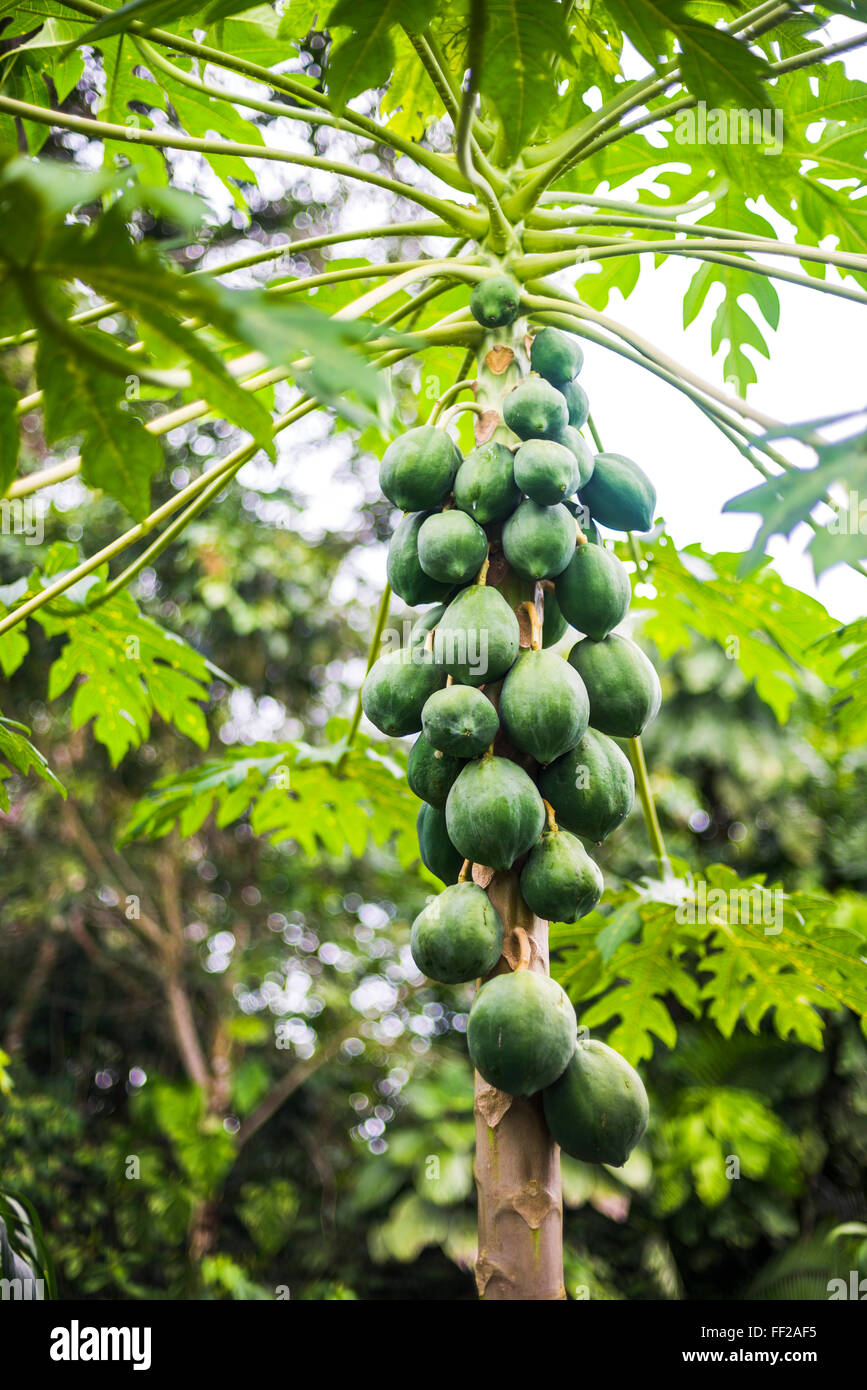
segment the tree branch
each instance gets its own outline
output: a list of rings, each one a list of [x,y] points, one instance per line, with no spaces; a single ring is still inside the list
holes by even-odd
[[[268,115],[323,126],[368,139],[393,151],[404,154],[454,188],[469,190],[458,166],[451,160],[371,123],[373,130],[365,130],[356,122],[324,111],[314,112],[308,107],[293,106],[226,89],[193,76],[161,56],[146,39],[133,39],[137,47],[153,70],[162,72],[170,78],[206,96]]]
[[[340,118],[358,133],[407,155],[449,183],[456,170],[454,163],[442,156],[379,126],[376,122],[346,106],[338,106],[322,91],[306,86],[288,74],[276,72],[239,56],[139,22],[132,22],[126,27],[129,33],[175,51],[184,53],[201,61],[253,79],[274,90],[284,92],[309,108],[308,121],[316,123],[318,113],[325,112]],[[65,8],[96,19],[110,16],[113,12],[110,8],[87,0],[60,0]]]
[[[363,169],[359,165],[329,160],[322,157],[217,139],[193,137],[180,132],[168,134],[158,130],[147,130],[104,122],[0,96],[0,111],[55,128],[68,129],[97,140],[116,140],[124,143],[200,153],[285,163],[328,172],[378,187],[425,208],[455,229],[473,237],[483,233],[485,220],[480,213],[440,198],[381,174]]]

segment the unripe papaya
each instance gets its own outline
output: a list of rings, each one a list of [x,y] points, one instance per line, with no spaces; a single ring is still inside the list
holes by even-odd
[[[629,459],[617,454],[602,453],[596,455],[594,472],[588,483],[582,489],[582,500],[589,508],[596,521],[612,530],[645,532],[651,530],[656,502],[656,491],[651,481],[639,466]]]
[[[468,1050],[474,1066],[486,1082],[514,1096],[528,1096],[552,1084],[564,1072],[575,1049],[577,1040],[577,1022],[573,1006],[560,986],[550,977],[525,970],[495,976],[480,987],[472,1004],[467,1027]]]
[[[583,427],[589,417],[590,405],[588,396],[582,385],[576,381],[570,381],[560,388],[566,400],[568,415],[568,424],[579,430]]]
[[[423,734],[432,747],[456,759],[475,757],[483,752],[493,741],[500,725],[497,712],[490,700],[476,688],[454,684],[434,693],[422,710]]]
[[[532,439],[523,443],[516,452],[514,460],[514,474],[517,485],[532,500],[543,507],[553,505],[574,494],[580,481],[581,471],[575,454],[565,445],[552,440]]]
[[[362,687],[362,709],[369,720],[382,732],[394,738],[421,731],[421,709],[431,693],[445,685],[446,673],[429,652],[418,646],[411,646],[385,654],[379,658],[368,673]]]
[[[464,765],[460,758],[444,754],[432,746],[422,732],[413,746],[408,759],[407,770],[407,782],[414,794],[437,809],[444,810],[450,789]]]
[[[517,858],[526,853],[539,837],[545,822],[544,806],[534,783],[525,771],[516,764],[504,758],[491,756],[467,763],[452,787],[446,803],[446,821],[449,838],[467,860],[501,870],[509,869]]]
[[[465,513],[453,509],[430,515],[423,523],[418,534],[418,553],[421,567],[431,578],[452,586],[465,583],[479,571],[487,553],[487,538],[484,531]]]
[[[637,737],[657,713],[661,702],[661,689],[656,671],[644,652],[628,638],[612,633],[599,642],[585,637],[573,647],[568,659],[584,680],[590,703],[590,721],[593,728],[615,737],[626,738]]]
[[[546,591],[544,596],[542,642],[543,649],[554,646],[565,636],[569,629],[568,624],[561,611],[554,591]]]
[[[458,470],[454,483],[454,500],[457,507],[471,516],[479,525],[484,526],[504,520],[520,502],[520,493],[514,479],[512,452],[504,444],[490,441],[467,454]]]
[[[520,877],[521,893],[528,907],[540,918],[551,922],[574,923],[594,909],[601,897],[604,886],[601,870],[585,850],[579,839],[568,831],[559,828],[555,831],[546,831],[530,853]]]
[[[436,630],[434,638],[434,655],[447,673],[459,684],[477,686],[496,681],[506,674],[516,658],[519,648],[520,629],[515,614],[497,590],[483,585],[472,585],[460,592],[447,609]]]
[[[575,338],[555,328],[545,327],[535,335],[531,344],[530,361],[531,368],[553,385],[560,387],[578,375],[583,364],[584,356],[583,349]]]
[[[410,606],[434,602],[448,596],[455,584],[439,582],[424,571],[420,563],[418,545],[420,528],[431,513],[421,512],[409,514],[403,518],[395,529],[389,542],[387,565],[388,580],[394,592]]]
[[[569,423],[567,403],[562,393],[541,378],[532,377],[524,380],[506,395],[503,405],[503,417],[506,424],[520,439],[543,438],[556,439],[564,427]]]
[[[450,493],[461,459],[460,452],[446,431],[432,426],[424,425],[409,430],[392,441],[383,455],[380,470],[380,486],[386,497],[401,510],[411,512],[437,509]]]
[[[621,622],[629,607],[631,592],[629,575],[624,565],[613,553],[598,545],[584,544],[577,546],[569,564],[556,578],[556,591],[561,610],[569,623],[582,633],[595,640],[600,640]]]
[[[470,299],[470,309],[477,322],[487,328],[496,328],[512,324],[518,316],[520,309],[520,287],[508,276],[493,276],[480,281],[474,286]]]
[[[521,653],[503,682],[499,705],[500,718],[512,743],[544,765],[550,763],[576,745],[587,730],[589,718],[589,701],[582,680],[562,657],[552,652],[527,650]]]
[[[629,760],[613,740],[589,727],[580,742],[570,751],[542,771],[539,778],[539,791],[553,807],[559,826],[599,844],[621,824],[631,810],[634,802],[634,777]]]
[[[487,894],[474,883],[464,882],[448,887],[427,905],[414,921],[411,933],[411,952],[417,968],[430,979],[445,984],[463,983],[486,975],[493,969],[501,955],[504,935],[502,921]]]
[[[592,1039],[579,1042],[564,1073],[543,1092],[543,1105],[547,1124],[553,1138],[567,1154],[583,1162],[622,1166],[644,1133],[649,1118],[649,1103],[643,1083],[635,1070],[619,1054],[602,1042]]]
[[[456,884],[465,858],[455,849],[448,837],[444,813],[423,802],[418,813],[416,827],[421,860],[427,869],[445,884]]]
[[[579,481],[577,485],[579,491],[584,487],[591,477],[595,467],[595,457],[589,445],[584,439],[577,428],[571,425],[566,425],[557,440],[570,450],[575,458],[579,469]]]
[[[510,566],[520,574],[533,579],[552,577],[560,573],[570,561],[576,545],[576,530],[574,516],[561,504],[544,508],[528,498],[521,504],[503,526],[502,537],[503,552]]]

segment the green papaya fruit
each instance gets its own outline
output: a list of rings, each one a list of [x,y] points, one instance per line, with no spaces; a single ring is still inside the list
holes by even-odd
[[[485,1081],[513,1096],[528,1096],[554,1083],[567,1067],[577,1043],[577,1022],[573,1006],[561,986],[549,977],[525,969],[495,976],[480,987],[471,1006],[467,1029],[468,1050],[473,1064]]]
[[[575,454],[565,445],[552,440],[533,439],[525,442],[518,448],[514,458],[514,477],[519,489],[540,506],[550,506],[575,493],[580,480],[580,469]]]
[[[455,584],[439,582],[424,571],[419,560],[419,535],[422,524],[432,514],[425,512],[407,514],[397,525],[389,542],[387,564],[388,580],[394,592],[410,606],[434,602],[448,596]]]
[[[584,637],[573,647],[568,659],[584,680],[590,703],[590,722],[593,728],[615,737],[626,738],[637,737],[657,713],[661,702],[661,689],[656,671],[644,652],[628,638],[612,633],[600,641]]]
[[[530,853],[520,877],[521,893],[528,907],[540,918],[553,922],[574,923],[594,909],[600,900],[604,886],[601,870],[585,850],[579,838],[559,827],[556,831],[546,831]]]
[[[595,640],[601,640],[622,621],[628,609],[631,597],[631,583],[626,568],[614,553],[598,545],[580,544],[576,549],[568,565],[557,577],[555,583],[558,602],[567,621],[580,632]]]
[[[432,608],[418,618],[411,629],[409,642],[413,646],[424,645],[431,630],[435,628],[446,611],[447,604],[442,603]]]
[[[460,758],[447,755],[434,748],[422,732],[413,745],[407,762],[407,782],[414,794],[439,810],[444,810],[448,794],[464,764]]]
[[[530,364],[532,369],[552,384],[559,387],[575,378],[580,372],[584,358],[583,349],[575,338],[555,328],[547,327],[539,331],[533,338],[530,353]]]
[[[474,757],[482,753],[493,742],[499,727],[497,711],[489,699],[477,689],[469,686],[452,685],[434,693],[422,709],[422,721],[424,736],[432,747],[457,759]]]
[[[539,791],[553,807],[560,827],[599,844],[621,824],[631,810],[634,802],[634,777],[630,761],[613,740],[589,727],[580,742],[571,750],[542,771],[539,778]]]
[[[457,507],[471,516],[479,525],[484,526],[504,520],[520,502],[520,492],[514,480],[512,451],[503,444],[491,441],[468,452],[458,470],[454,483],[454,500]]]
[[[569,423],[567,403],[562,393],[541,378],[531,377],[522,381],[506,395],[503,405],[503,417],[506,424],[520,439],[541,438],[556,439],[564,427]]]
[[[488,544],[485,532],[470,516],[459,510],[452,509],[429,515],[418,531],[418,558],[423,572],[442,584],[451,586],[467,582],[478,572],[486,557]]]
[[[577,744],[587,730],[589,717],[589,701],[582,680],[564,658],[552,652],[524,650],[503,682],[499,704],[500,719],[512,743],[544,765],[552,762]]]
[[[471,585],[460,592],[447,609],[435,632],[433,649],[436,659],[458,684],[477,686],[497,681],[509,670],[518,653],[520,632],[515,614],[497,590],[483,585]]]
[[[602,1042],[591,1039],[578,1043],[568,1065],[558,1079],[543,1092],[543,1105],[547,1124],[551,1134],[563,1151],[582,1162],[621,1167],[643,1135],[649,1118],[649,1104],[644,1086],[638,1074],[619,1054]]]
[[[417,645],[387,653],[378,659],[368,673],[362,687],[362,708],[367,718],[382,732],[393,737],[419,732],[421,728],[421,709],[431,693],[445,685],[446,673],[429,652]]]
[[[533,579],[552,577],[560,573],[570,561],[575,548],[577,535],[574,517],[562,504],[544,507],[529,499],[523,502],[503,525],[502,544],[504,554],[510,566],[520,574]]]
[[[545,822],[545,810],[536,786],[526,772],[516,764],[504,758],[492,756],[467,763],[451,788],[446,805],[446,821],[449,838],[466,859],[499,870],[509,869],[516,859],[527,852],[539,837]]]
[[[568,421],[569,425],[579,430],[583,427],[589,418],[590,408],[589,398],[582,385],[576,381],[570,381],[560,388],[567,403]]]
[[[445,430],[425,425],[410,429],[390,443],[383,456],[380,469],[380,487],[391,503],[406,512],[426,511],[438,508],[450,493],[461,459],[460,452]]]
[[[429,903],[415,919],[411,932],[411,952],[417,968],[430,979],[445,984],[459,984],[487,975],[495,966],[501,955],[504,935],[502,921],[487,894],[473,882],[462,882],[447,888]]]
[[[454,847],[448,837],[444,813],[423,802],[418,813],[416,827],[421,861],[429,871],[446,884],[456,883],[465,859]]]
[[[561,611],[554,591],[546,591],[544,596],[542,642],[543,648],[549,648],[559,643],[569,630],[569,626]]]
[[[571,425],[566,425],[557,440],[571,451],[577,463],[579,471],[579,480],[577,486],[579,491],[590,479],[595,467],[595,457],[592,450],[577,428]]]
[[[520,287],[508,276],[493,276],[480,281],[474,286],[470,299],[470,310],[477,322],[487,328],[495,328],[511,325],[516,319],[520,311]]]
[[[656,499],[656,491],[651,481],[639,466],[629,459],[617,454],[602,453],[596,455],[594,472],[588,483],[582,489],[582,499],[597,522],[613,530],[646,532],[652,528]]]

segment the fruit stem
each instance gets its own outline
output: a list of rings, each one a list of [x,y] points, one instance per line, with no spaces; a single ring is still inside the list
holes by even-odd
[[[554,808],[548,801],[543,798],[543,803],[546,813],[548,830],[554,834],[558,833],[558,828],[556,820],[556,814]]]
[[[489,545],[485,559],[480,569],[475,581],[476,585],[486,585],[488,572],[490,563],[490,547]]]
[[[667,853],[649,782],[647,767],[640,737],[629,739],[629,751],[646,826],[652,848],[664,880],[674,874]]]
[[[468,860],[464,860],[457,882],[462,883],[466,882],[472,868],[472,861]]]
[[[587,425],[589,429],[598,453],[604,452],[600,437],[597,430],[593,419],[592,414],[588,414],[587,421]]]
[[[428,424],[435,425],[440,414],[447,405],[465,390],[475,390],[476,382],[474,378],[466,378],[456,382],[445,391],[435,402],[428,419]]]
[[[369,647],[365,675],[369,672],[374,663],[388,617],[392,590],[387,582],[381,598],[374,631]],[[361,686],[359,686],[352,719],[344,747],[335,768],[338,774],[342,771],[358,730],[362,716]]]
[[[538,611],[535,602],[526,599],[518,606],[517,613],[520,619],[522,613],[526,614],[529,626],[530,647],[534,651],[539,651],[541,647],[541,624]]]
[[[453,405],[443,412],[437,424],[439,428],[446,429],[453,419],[463,412],[470,412],[480,415],[483,413],[483,407],[474,402],[460,402]]]

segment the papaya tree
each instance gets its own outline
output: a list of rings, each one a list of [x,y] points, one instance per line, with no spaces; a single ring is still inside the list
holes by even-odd
[[[204,747],[208,661],[138,609],[136,587],[167,548],[240,481],[245,465],[288,455],[294,426],[320,410],[360,457],[377,456],[382,492],[395,511],[387,575],[354,712],[310,743],[246,746],[157,782],[123,831],[126,840],[192,832],[211,811],[319,856],[398,841],[409,869],[418,853],[440,892],[415,921],[411,949],[422,974],[451,986],[480,981],[467,1028],[476,1081],[479,1297],[496,1300],[564,1298],[559,1146],[583,1161],[623,1165],[647,1123],[647,1097],[636,1069],[658,1042],[673,1047],[678,1015],[706,1013],[726,1038],[739,1025],[820,1046],[827,1011],[867,1012],[863,919],[826,899],[740,879],[726,865],[701,873],[668,857],[641,737],[662,698],[651,660],[620,628],[630,608],[663,656],[690,646],[694,634],[723,646],[782,721],[806,669],[821,685],[831,718],[855,740],[864,734],[865,624],[839,625],[818,602],[784,585],[764,554],[767,541],[806,523],[816,575],[839,563],[867,576],[859,497],[867,437],[850,416],[780,421],[746,399],[780,316],[779,285],[867,304],[867,232],[860,200],[867,143],[860,113],[867,86],[849,73],[845,56],[867,44],[865,4],[498,0],[424,4],[139,0],[117,7],[84,0],[32,0],[0,9],[0,335],[0,477],[4,528],[31,546],[45,512],[73,485],[110,521],[112,539],[88,555],[72,539],[26,553],[30,571],[0,589],[0,665],[13,679],[34,640],[58,645],[47,698],[72,691],[72,725],[91,724],[115,766],[144,739],[155,714]],[[758,475],[726,508],[761,518],[745,556],[677,550],[657,514],[656,488],[642,465],[618,453],[618,420],[596,418],[581,376],[586,351],[616,374],[626,362],[684,397]],[[720,380],[708,380],[609,311],[662,263],[684,260],[683,325],[707,315]],[[604,882],[593,852],[628,816],[635,797],[646,822],[649,872],[639,883]],[[1,719],[2,782],[33,775],[64,791],[25,725]],[[210,451],[154,505],[175,433],[197,420],[218,421]],[[289,194],[308,211],[245,238],[255,212]],[[421,614],[396,644],[397,600]],[[414,736],[411,753],[363,731],[363,716],[389,741]],[[774,907],[773,921],[742,912],[743,902]],[[695,459],[682,460],[689,487],[702,486]],[[418,850],[409,835],[418,796]]]

